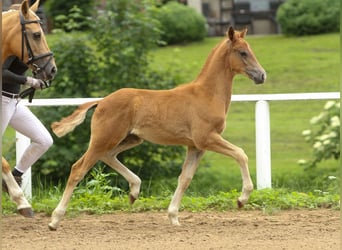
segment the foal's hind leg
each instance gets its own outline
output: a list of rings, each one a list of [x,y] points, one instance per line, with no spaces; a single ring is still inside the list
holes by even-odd
[[[178,179],[178,185],[171,202],[168,209],[168,214],[171,224],[176,225],[180,225],[179,221],[178,220],[178,213],[181,200],[185,191],[188,187],[189,186],[197,168],[201,158],[204,153],[205,152],[192,147],[189,147],[187,151],[187,156],[182,168],[182,171]]]
[[[129,199],[131,204],[135,203],[134,202],[138,197],[140,191],[141,179],[120,162],[116,157],[119,153],[138,145],[142,143],[143,141],[142,139],[134,135],[128,135],[118,146],[101,158],[101,160],[118,172],[120,174],[128,181],[130,189]]]
[[[88,149],[88,150],[77,162],[73,164],[67,183],[66,187],[63,194],[62,198],[58,205],[52,213],[51,222],[49,225],[49,230],[57,230],[58,225],[65,213],[74,189],[79,182],[83,179],[85,175],[93,166],[99,158]]]

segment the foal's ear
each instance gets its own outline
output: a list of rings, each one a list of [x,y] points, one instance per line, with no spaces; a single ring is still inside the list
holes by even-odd
[[[34,1],[36,2],[29,8],[34,12],[36,12],[38,10],[39,4],[39,0]]]
[[[227,35],[230,41],[234,42],[236,38],[235,37],[235,33],[234,28],[230,26],[227,32]]]
[[[246,35],[248,30],[246,26],[241,32],[240,35],[241,38],[244,38]]]

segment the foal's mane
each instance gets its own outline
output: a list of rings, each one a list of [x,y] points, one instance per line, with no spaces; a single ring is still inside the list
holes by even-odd
[[[202,68],[195,81],[201,77],[201,76],[206,75],[209,68],[209,66],[212,62],[213,57],[216,56],[219,58],[225,58],[225,57],[230,50],[230,40],[226,38],[224,40],[213,48],[206,60]],[[220,48],[222,47],[224,46],[227,48],[223,50]],[[227,66],[226,64],[225,66]],[[219,53],[221,54],[218,54]]]
[[[213,57],[216,56],[220,61],[220,59],[224,60],[224,64],[222,65],[228,69],[230,68],[228,60],[225,60],[226,59],[227,58],[227,54],[231,52],[232,46],[232,42],[230,39],[227,30],[226,35],[226,37],[217,45],[212,50],[207,58],[207,59],[202,68],[195,81],[201,77],[201,76],[206,75],[210,64],[213,62]],[[240,39],[243,39],[247,31],[247,29],[245,29],[241,31],[235,31],[234,36],[234,42]]]

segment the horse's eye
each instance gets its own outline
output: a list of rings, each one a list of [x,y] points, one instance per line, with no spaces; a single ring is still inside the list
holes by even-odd
[[[247,57],[248,55],[248,53],[244,51],[241,51],[239,52],[242,57]]]
[[[33,32],[33,37],[35,40],[39,40],[41,37],[41,32],[35,32],[34,34]]]

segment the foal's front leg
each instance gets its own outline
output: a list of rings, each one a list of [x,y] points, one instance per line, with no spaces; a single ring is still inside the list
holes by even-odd
[[[133,204],[138,197],[140,192],[141,179],[126,167],[114,156],[110,155],[106,155],[106,156],[100,159],[120,174],[128,181],[130,189],[129,200],[130,204]]]
[[[244,151],[244,150],[225,140],[218,134],[212,134],[208,136],[207,142],[208,142],[205,148],[207,150],[216,152],[224,155],[229,156],[236,160],[240,166],[240,170],[242,178],[242,193],[237,202],[238,207],[241,208],[248,200],[250,195],[253,190],[253,184],[250,175],[248,165],[248,158]]]
[[[128,181],[130,189],[129,200],[130,204],[133,204],[138,197],[140,192],[141,179],[131,171],[125,166],[117,159],[117,155],[122,152],[129,149],[141,144],[143,140],[137,136],[130,134],[117,146],[110,151],[101,158],[102,162],[103,161],[112,168],[124,177]]]
[[[168,216],[171,223],[171,224],[176,225],[180,225],[178,218],[178,214],[179,208],[183,194],[190,184],[193,177],[198,166],[200,160],[204,153],[204,151],[198,149],[193,147],[188,147],[186,159],[183,165],[181,174],[180,175],[178,179],[178,185],[171,202],[168,209]]]

